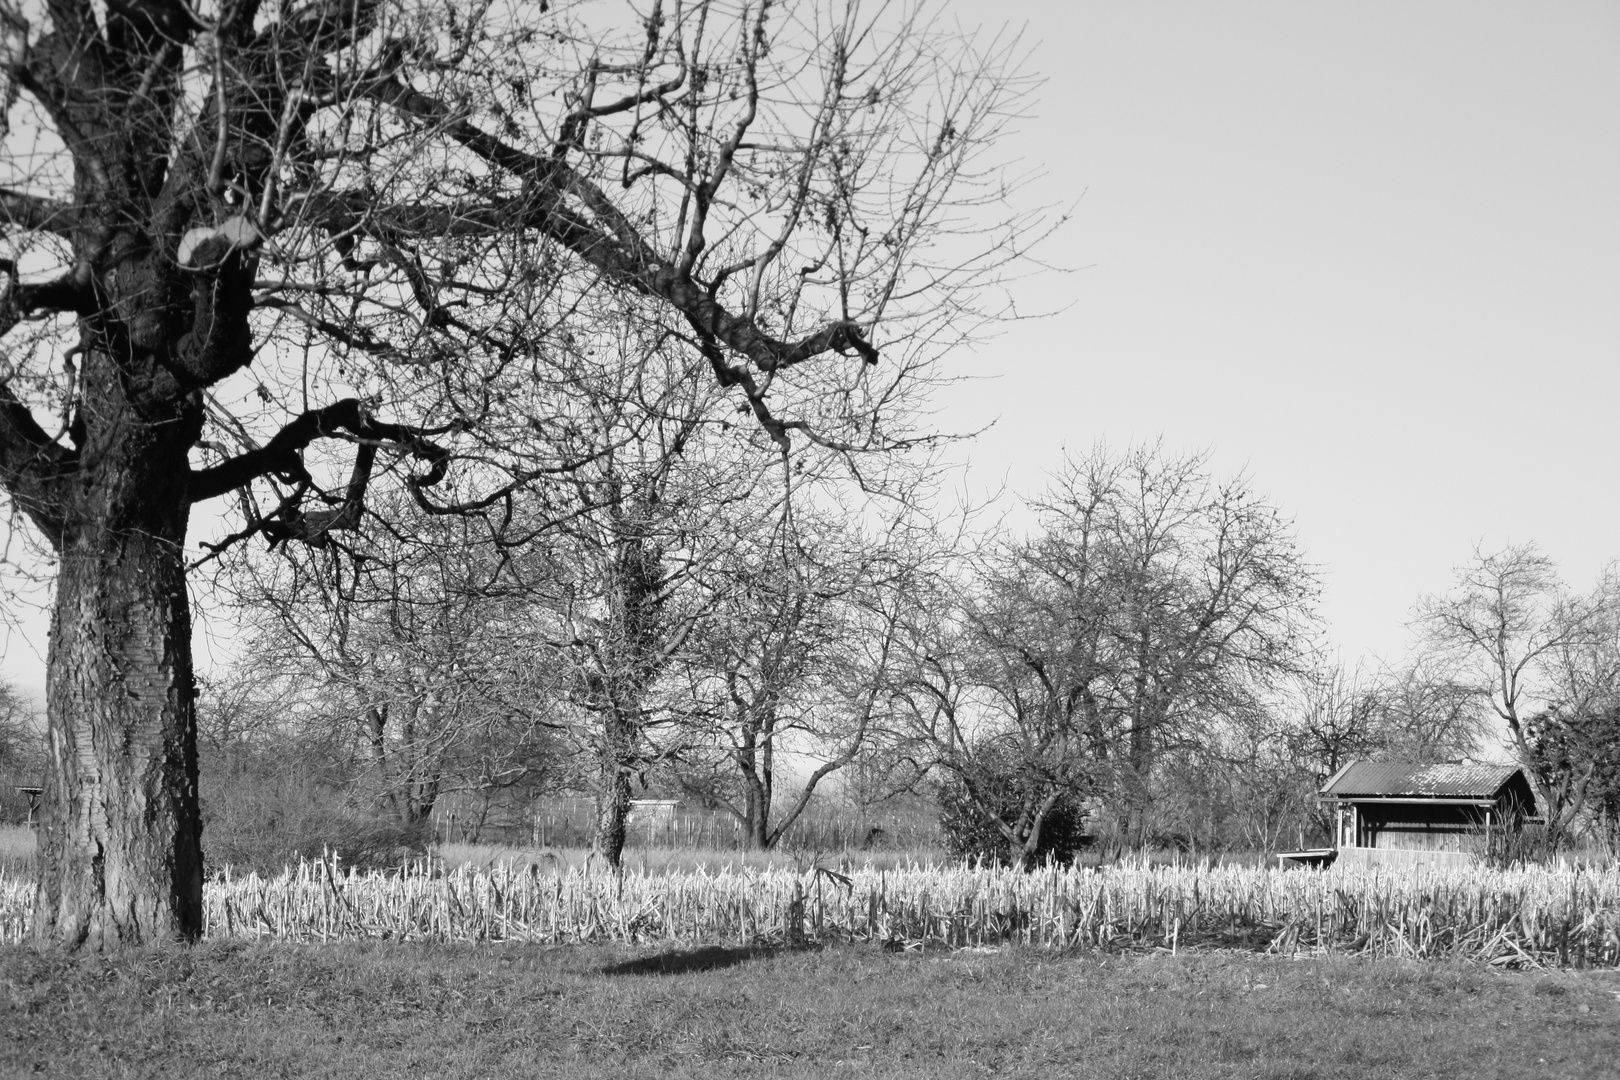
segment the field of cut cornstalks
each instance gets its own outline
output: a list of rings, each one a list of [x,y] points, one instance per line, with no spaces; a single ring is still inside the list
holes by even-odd
[[[1408,958],[1460,957],[1501,965],[1620,966],[1620,869],[1404,870],[1357,868],[1305,871],[1234,867],[1126,867],[1104,870],[1047,868],[1030,873],[958,866],[836,872],[823,869],[651,874],[553,873],[539,867],[437,870],[426,863],[405,873],[355,873],[319,860],[274,877],[223,877],[205,886],[206,936],[244,938],[657,943],[790,946],[829,941],[871,941],[897,948],[1015,944],[1058,948],[1179,949],[1228,944],[1287,954],[1338,950]],[[0,941],[16,943],[26,936],[32,887],[0,879]]]

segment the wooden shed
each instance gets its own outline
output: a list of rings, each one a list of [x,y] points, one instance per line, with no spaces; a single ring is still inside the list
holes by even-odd
[[[679,812],[685,807],[680,799],[631,799],[627,826],[649,844],[656,843],[659,837],[671,838],[675,833]]]
[[[41,809],[44,789],[42,786],[24,785],[17,785],[16,790],[28,799],[28,805],[26,823],[27,827],[32,828],[36,827],[39,813]]]
[[[1356,760],[1342,767],[1320,790],[1320,801],[1334,810],[1338,863],[1453,864],[1472,862],[1498,845],[1505,833],[1537,819],[1534,789],[1522,766],[1453,763],[1429,764]]]

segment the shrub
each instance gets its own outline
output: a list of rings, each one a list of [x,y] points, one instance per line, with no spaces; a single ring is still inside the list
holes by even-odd
[[[342,787],[324,782],[316,772],[280,756],[236,749],[203,771],[202,797],[204,857],[208,874],[230,867],[233,872],[278,873],[288,865],[321,858],[324,852],[334,852],[343,864],[362,870],[391,868],[426,852],[427,824],[412,825],[356,807]]]
[[[1009,824],[1017,822],[1024,806],[1037,801],[1039,780],[992,754],[980,754],[978,788],[984,804],[969,795],[966,785],[954,777],[942,784],[939,791],[940,825],[948,852],[957,858],[982,859],[1002,866],[1012,862],[1011,844],[986,812],[987,808]],[[1087,830],[1088,818],[1087,805],[1080,792],[1072,789],[1062,793],[1044,818],[1033,857],[1036,863],[1053,861],[1066,866],[1094,839]]]

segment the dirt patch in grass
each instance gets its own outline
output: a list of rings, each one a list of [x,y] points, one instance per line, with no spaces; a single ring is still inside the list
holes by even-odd
[[[15,948],[0,950],[0,1076],[125,1077],[463,1077],[820,1076],[847,1072],[881,1076],[1389,1078],[1608,1077],[1620,1055],[1620,979],[1611,973],[1496,973],[1482,968],[1333,958],[1291,961],[1232,953],[1063,956],[1030,951],[893,952],[853,947],[804,952],[732,949],[654,950],[582,947],[220,943],[111,958],[63,958]]]

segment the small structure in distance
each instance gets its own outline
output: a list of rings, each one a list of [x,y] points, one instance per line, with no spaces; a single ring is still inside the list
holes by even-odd
[[[628,828],[640,831],[647,843],[653,844],[661,833],[667,838],[673,837],[678,821],[678,812],[684,809],[684,803],[678,799],[656,798],[631,799],[626,824]]]
[[[1508,764],[1447,763],[1440,764],[1355,760],[1342,767],[1320,789],[1319,800],[1334,810],[1336,861],[1352,864],[1419,865],[1466,865],[1499,848],[1506,837],[1525,824],[1539,821],[1533,786],[1521,766]]]
[[[30,830],[38,826],[37,819],[41,806],[44,787],[37,785],[16,785],[16,790],[24,796],[28,802],[26,825]]]

